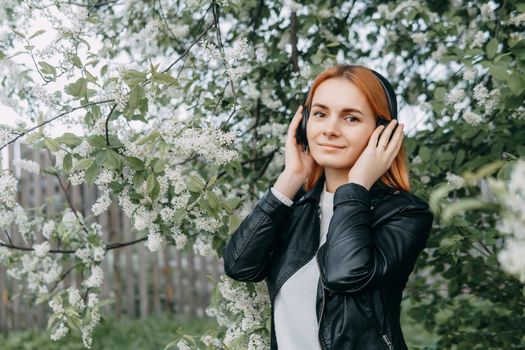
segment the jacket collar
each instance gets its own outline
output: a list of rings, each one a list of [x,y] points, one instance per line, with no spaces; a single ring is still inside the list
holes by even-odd
[[[325,176],[324,171],[317,181],[315,186],[310,190],[303,194],[304,195],[298,199],[300,200],[295,201],[293,205],[299,205],[303,203],[308,200],[315,201],[319,206],[320,197],[322,192],[324,188]],[[369,191],[371,198],[378,196],[380,192],[385,190],[388,191],[393,189],[388,186],[384,184],[378,179],[372,186]]]

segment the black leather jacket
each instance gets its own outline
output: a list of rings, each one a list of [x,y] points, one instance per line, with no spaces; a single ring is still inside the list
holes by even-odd
[[[278,199],[268,188],[251,213],[246,217],[235,231],[223,250],[224,268],[226,275],[238,281],[255,282],[266,280],[271,302],[271,350],[277,349],[274,322],[274,299],[279,289],[290,276],[316,255],[320,276],[317,288],[316,312],[319,325],[318,339],[323,350],[398,350],[407,349],[399,323],[402,293],[417,258],[426,245],[434,217],[425,201],[409,192],[393,189],[378,181],[368,190],[357,183],[347,183],[337,188],[334,194],[334,209],[325,243],[320,248],[320,209],[319,202],[325,179],[323,174],[314,188],[307,192],[302,189],[295,195],[293,205],[289,207]]]

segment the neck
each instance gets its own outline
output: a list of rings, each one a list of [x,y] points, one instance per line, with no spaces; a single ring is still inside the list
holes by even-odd
[[[334,193],[338,187],[344,184],[348,183],[348,177],[349,169],[342,169],[324,168],[325,180],[325,188],[327,192]]]

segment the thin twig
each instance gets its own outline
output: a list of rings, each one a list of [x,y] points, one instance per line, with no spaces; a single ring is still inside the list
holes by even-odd
[[[5,144],[0,147],[0,151],[1,150],[6,147],[10,144],[13,143],[20,138],[28,134],[36,129],[40,128],[40,127],[50,123],[59,118],[69,114],[77,110],[85,108],[94,105],[96,105],[105,103],[114,102],[114,98],[110,100],[106,100],[94,102],[87,103],[87,104],[72,108],[70,111],[64,112],[35,126],[20,133],[14,138],[9,141]]]

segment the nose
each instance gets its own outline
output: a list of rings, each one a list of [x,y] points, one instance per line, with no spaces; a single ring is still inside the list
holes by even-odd
[[[336,117],[328,117],[325,123],[324,124],[323,133],[324,135],[328,135],[335,136],[339,134],[338,129],[337,122],[338,124],[338,118]]]

